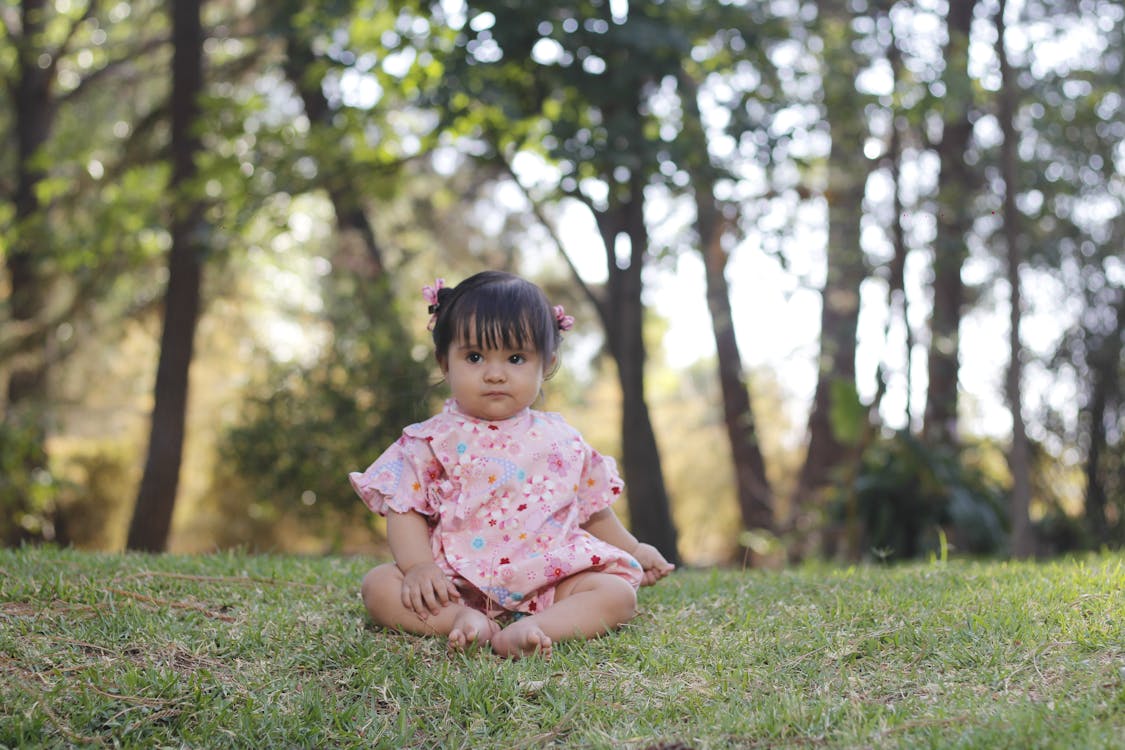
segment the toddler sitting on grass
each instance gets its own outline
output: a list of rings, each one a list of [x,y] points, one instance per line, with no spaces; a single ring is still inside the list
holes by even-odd
[[[489,271],[473,275],[454,288],[426,287],[437,361],[452,391],[442,413],[412,426],[365,471],[349,474],[352,485],[370,509],[387,517],[387,536],[395,562],[374,567],[364,578],[361,595],[374,623],[415,633],[446,635],[453,649],[484,642],[500,655],[516,658],[536,652],[549,659],[554,643],[564,639],[597,637],[629,621],[636,613],[636,588],[657,582],[675,568],[653,546],[641,543],[624,528],[610,506],[624,486],[611,459],[596,452],[560,415],[531,410],[545,379],[553,373],[562,333],[574,323],[560,306],[552,307],[540,287],[512,274]]]

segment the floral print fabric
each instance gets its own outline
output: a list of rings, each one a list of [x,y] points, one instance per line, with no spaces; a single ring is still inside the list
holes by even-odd
[[[483,609],[535,613],[551,605],[557,582],[583,570],[602,570],[623,576],[636,588],[642,578],[641,566],[628,554],[580,528],[593,514],[611,505],[623,487],[613,459],[600,454],[557,414],[526,409],[509,419],[498,421],[479,420],[460,413],[451,398],[442,413],[412,426],[364,472],[348,475],[353,487],[369,509],[382,515],[415,511],[428,517],[431,528],[431,545],[435,560],[459,588],[469,588],[467,600]]]

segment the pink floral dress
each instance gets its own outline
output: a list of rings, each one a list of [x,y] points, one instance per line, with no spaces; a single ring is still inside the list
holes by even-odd
[[[402,436],[365,471],[348,475],[353,487],[371,511],[379,513],[416,511],[429,519],[434,560],[464,593],[466,603],[494,615],[504,611],[535,613],[552,605],[557,582],[583,570],[598,570],[620,575],[637,588],[643,575],[635,558],[580,528],[596,512],[612,505],[623,487],[613,459],[596,452],[560,415],[527,409],[504,421],[479,420],[460,413],[454,400],[448,400],[442,413],[405,429]]]

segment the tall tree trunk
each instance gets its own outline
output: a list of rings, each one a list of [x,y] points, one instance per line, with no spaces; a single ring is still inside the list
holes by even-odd
[[[821,328],[817,384],[808,425],[808,447],[790,511],[791,524],[820,503],[823,490],[831,484],[833,472],[853,457],[854,450],[840,442],[832,428],[833,393],[854,392],[856,340],[861,284],[868,274],[860,241],[860,220],[867,176],[871,168],[860,147],[868,135],[862,100],[854,85],[860,66],[853,46],[852,15],[838,2],[821,2],[818,7],[819,25],[823,42],[823,79],[825,114],[831,137],[826,198],[830,217],[826,252],[827,274],[822,294]]]
[[[669,500],[664,482],[660,455],[646,400],[644,371],[647,358],[643,335],[642,272],[645,257],[648,251],[648,236],[643,214],[643,185],[638,177],[633,177],[629,198],[606,211],[595,213],[605,247],[608,273],[607,294],[599,310],[607,336],[608,347],[615,361],[623,400],[621,440],[622,444],[622,468],[628,491],[630,526],[639,540],[655,545],[670,562],[679,562],[676,531],[671,516]],[[619,259],[615,250],[618,239],[624,235],[631,244],[629,259]]]
[[[685,72],[681,72],[679,80],[683,93],[685,134],[699,139],[699,162],[692,169],[692,184],[696,207],[696,224],[700,252],[704,261],[707,299],[716,347],[724,417],[736,481],[737,496],[743,529],[775,532],[774,502],[757,433],[754,414],[733,322],[729,287],[725,273],[729,256],[722,243],[732,223],[715,197],[715,170],[709,161],[697,97],[697,83]],[[745,558],[753,562],[753,555],[748,553]]]
[[[615,363],[623,400],[621,465],[628,492],[630,525],[638,538],[657,547],[670,562],[678,563],[677,534],[671,515],[659,451],[644,393],[644,369],[647,356],[643,338],[642,271],[648,243],[647,230],[643,221],[643,193],[636,192],[627,201],[615,201],[607,211],[586,203],[595,219],[605,251],[608,276],[605,293],[599,294],[585,283],[539,203],[523,189],[534,213],[549,233],[577,283],[597,312],[606,335],[607,348]],[[615,250],[618,237],[629,238],[632,249],[628,258],[619,258]],[[519,185],[519,178],[508,162],[501,160],[512,179]],[[640,181],[634,179],[633,190],[641,191]]]
[[[913,370],[912,361],[914,346],[913,330],[909,316],[909,302],[905,282],[905,267],[909,250],[903,220],[905,209],[903,204],[901,171],[903,154],[903,141],[904,117],[896,106],[893,112],[887,159],[892,183],[892,202],[894,215],[891,234],[893,255],[889,270],[888,330],[895,315],[901,320],[905,336],[904,346],[905,380],[905,423],[907,432],[912,431],[913,419],[912,401],[913,389]],[[902,76],[901,52],[892,31],[892,37],[887,49],[887,56],[892,72],[894,87],[897,92]]]
[[[15,228],[4,257],[10,289],[9,312],[12,328],[38,329],[38,317],[44,308],[47,293],[40,269],[47,241],[44,217],[36,189],[46,175],[37,158],[39,150],[46,143],[54,123],[51,102],[51,87],[55,66],[42,67],[37,60],[43,52],[46,5],[44,0],[23,0],[20,15],[21,33],[17,40],[18,75],[14,87],[14,125],[16,132],[16,165],[13,224]],[[46,468],[48,458],[46,448],[46,407],[48,399],[48,332],[34,334],[21,348],[22,356],[15,358],[9,372],[2,414],[5,424],[20,434],[20,440],[31,445],[25,456],[28,475]],[[3,508],[14,517],[31,502],[29,497],[9,498],[18,508]],[[17,527],[13,526],[6,541],[16,543]]]
[[[716,346],[726,428],[735,470],[737,494],[743,527],[748,530],[775,531],[773,495],[767,475],[756,428],[756,423],[733,323],[729,289],[725,273],[728,256],[722,245],[722,230],[711,222],[717,217],[710,217],[698,222],[701,235],[701,249],[704,253],[707,299]],[[705,203],[709,202],[710,194],[696,199]]]
[[[190,367],[199,308],[203,257],[206,253],[203,208],[191,185],[197,171],[195,157],[201,146],[194,130],[203,82],[201,0],[176,0],[172,5],[173,58],[171,108],[172,189],[174,196],[172,208],[168,284],[165,296],[164,323],[156,379],[148,453],[127,540],[128,549],[157,552],[165,550],[177,493],[184,441]]]
[[[1088,431],[1085,467],[1086,490],[1085,505],[1085,522],[1090,537],[1099,545],[1110,543],[1110,520],[1107,516],[1108,499],[1102,464],[1108,447],[1107,428],[1107,413],[1111,414],[1120,409],[1121,393],[1120,374],[1122,370],[1122,354],[1125,341],[1125,290],[1118,289],[1117,301],[1113,308],[1116,319],[1102,336],[1087,332],[1087,363],[1090,380],[1090,395],[1083,410]],[[1118,528],[1125,528],[1125,520],[1117,518]],[[1119,477],[1113,484],[1119,487],[1122,481]],[[1120,459],[1115,464],[1120,465]]]
[[[1010,359],[1006,377],[1006,395],[1012,419],[1012,435],[1008,462],[1013,481],[1009,505],[1012,556],[1023,558],[1034,554],[1035,541],[1029,515],[1031,491],[1029,446],[1022,410],[1022,347],[1020,336],[1022,313],[1022,300],[1020,276],[1022,236],[1020,214],[1015,200],[1018,187],[1017,168],[1017,137],[1014,120],[1019,94],[1018,84],[1010,68],[1005,41],[1005,22],[1006,0],[999,0],[995,21],[997,33],[996,49],[1001,75],[998,112],[1003,138],[1001,150],[1001,167],[1005,188],[1003,206],[1003,222],[1007,251],[1007,276],[1010,289],[1009,328]]]
[[[962,266],[967,256],[966,235],[972,224],[971,201],[973,177],[965,158],[971,135],[972,127],[969,117],[972,100],[972,84],[968,70],[969,35],[976,0],[949,3],[947,22],[948,40],[944,50],[944,69],[943,130],[938,152],[940,168],[937,202],[937,225],[933,264],[933,305],[928,367],[929,379],[923,429],[923,435],[929,445],[956,449],[958,442],[958,401],[959,333],[963,302]]]
[[[884,329],[884,342],[889,344],[892,326],[896,319],[901,321],[905,334],[904,350],[905,372],[905,428],[909,431],[912,421],[911,398],[911,357],[913,349],[913,337],[909,317],[909,304],[905,283],[905,266],[908,252],[905,230],[902,219],[903,207],[901,196],[901,164],[902,150],[900,126],[895,119],[889,140],[887,158],[893,194],[892,199],[894,217],[892,221],[891,238],[893,253],[888,268],[887,320]],[[885,361],[881,361],[877,370],[877,393],[871,406],[871,413],[878,415],[887,385]]]

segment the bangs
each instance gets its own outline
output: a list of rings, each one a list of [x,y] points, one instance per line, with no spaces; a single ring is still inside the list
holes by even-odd
[[[473,299],[464,299],[453,327],[453,341],[475,348],[491,350],[502,349],[532,349],[539,352],[548,351],[553,348],[547,336],[548,328],[536,309],[520,305],[516,299],[481,294]]]
[[[442,289],[439,294],[440,307],[433,329],[435,352],[440,362],[444,360],[452,343],[487,350],[508,349],[538,352],[546,363],[553,360],[561,338],[558,322],[545,295],[538,286],[510,273],[495,271],[485,271],[474,275],[452,289]]]

